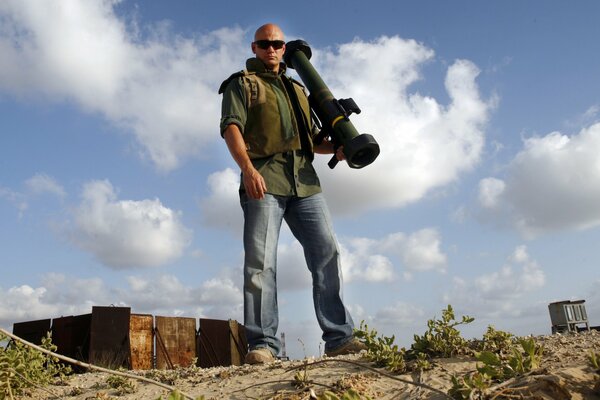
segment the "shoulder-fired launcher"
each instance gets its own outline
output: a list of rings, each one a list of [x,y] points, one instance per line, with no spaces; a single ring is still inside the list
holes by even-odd
[[[352,98],[337,100],[332,94],[309,60],[313,54],[309,46],[303,39],[287,42],[284,57],[284,61],[288,67],[295,69],[309,92],[309,100],[311,108],[317,123],[321,127],[321,132],[315,139],[315,143],[319,144],[326,137],[330,137],[336,149],[342,146],[348,165],[352,168],[362,168],[372,163],[380,153],[379,145],[370,134],[359,134],[348,117],[353,113],[359,114],[361,111]],[[328,164],[333,169],[337,163],[335,154]]]

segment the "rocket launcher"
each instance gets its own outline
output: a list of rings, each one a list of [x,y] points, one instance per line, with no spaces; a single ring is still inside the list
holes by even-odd
[[[303,39],[287,42],[284,57],[284,61],[288,67],[295,69],[309,92],[309,101],[315,122],[321,131],[314,139],[315,145],[320,143],[328,136],[337,150],[341,145],[347,162],[351,168],[362,168],[372,163],[380,153],[379,145],[370,134],[359,134],[348,117],[353,113],[359,114],[361,111],[352,98],[337,100],[332,94],[320,76],[309,61],[312,55],[309,45]],[[328,164],[330,168],[334,168],[338,161],[335,154]]]

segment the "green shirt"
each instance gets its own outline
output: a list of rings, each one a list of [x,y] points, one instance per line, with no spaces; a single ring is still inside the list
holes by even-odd
[[[252,159],[252,163],[264,178],[267,188],[267,193],[275,195],[306,197],[321,192],[320,183],[311,161],[302,150],[284,152],[268,157]],[[231,81],[226,88],[223,94],[222,109],[222,116],[220,126],[221,136],[229,124],[236,124],[244,135],[247,117],[246,98],[242,77]],[[268,82],[278,97],[277,102],[281,111],[282,126],[290,130],[289,134],[293,136],[292,125],[293,111],[288,107],[289,101],[283,83],[280,78]],[[243,184],[240,184],[240,192],[244,191]],[[284,69],[281,69],[280,74],[283,73]]]

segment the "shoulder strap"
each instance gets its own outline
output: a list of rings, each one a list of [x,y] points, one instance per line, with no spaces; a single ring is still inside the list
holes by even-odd
[[[243,70],[232,74],[226,80],[222,82],[218,90],[218,94],[222,94],[225,90],[230,81],[237,78],[248,74],[247,70]]]

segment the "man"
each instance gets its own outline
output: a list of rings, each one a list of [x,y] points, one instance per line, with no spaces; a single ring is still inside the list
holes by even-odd
[[[302,246],[313,281],[313,298],[317,319],[322,330],[325,343],[325,352],[328,356],[355,353],[366,347],[353,337],[354,324],[341,298],[340,257],[329,214],[312,161],[315,153],[334,154],[333,144],[326,141],[313,146],[312,138],[317,132],[311,120],[309,104],[302,85],[285,75],[286,66],[282,62],[285,46],[283,31],[275,24],[266,24],[257,29],[251,48],[256,57],[247,59],[245,71],[234,74],[221,85],[218,93],[223,93],[222,114],[220,129],[233,158],[241,170],[240,200],[244,215],[244,322],[250,350],[245,361],[250,364],[271,362],[279,352],[281,344],[277,337],[278,317],[276,278],[277,243],[283,218]],[[338,150],[336,155],[339,160],[344,159],[342,151]]]

